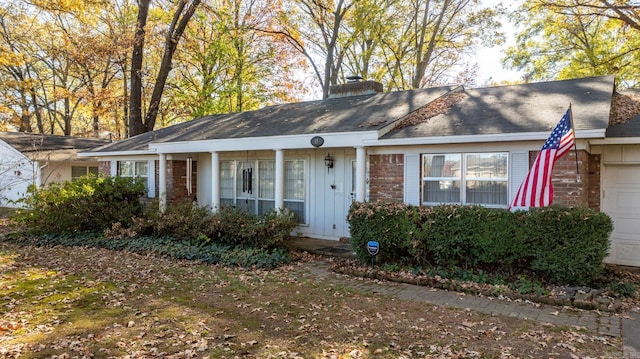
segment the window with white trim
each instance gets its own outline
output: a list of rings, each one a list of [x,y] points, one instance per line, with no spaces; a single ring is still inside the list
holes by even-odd
[[[122,177],[138,178],[143,182],[149,198],[156,198],[155,176],[154,178],[155,170],[155,166],[154,161],[145,161],[125,160],[123,161],[117,161],[116,172],[115,172],[117,176]]]
[[[508,152],[487,152],[485,153],[462,153],[422,154],[422,204],[427,205],[450,204],[474,204],[492,207],[502,207],[508,205]]]
[[[71,169],[71,174],[72,180],[74,180],[84,176],[90,175],[98,177],[99,173],[98,168],[97,166],[72,166]]]
[[[262,215],[275,208],[275,160],[257,160],[253,161],[220,161],[220,205],[235,206],[251,213]],[[285,160],[284,187],[284,207],[292,211],[298,219],[299,223],[306,223],[305,178],[305,160]]]
[[[148,161],[118,161],[118,175],[121,177],[148,178],[149,174],[148,168],[149,164]]]

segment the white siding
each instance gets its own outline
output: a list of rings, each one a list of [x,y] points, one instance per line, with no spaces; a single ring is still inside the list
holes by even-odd
[[[421,181],[420,158],[419,154],[411,153],[413,154],[405,154],[404,159],[404,203],[412,205],[420,205],[421,202],[420,197],[420,185]]]
[[[24,197],[30,184],[39,182],[39,170],[36,163],[32,162],[25,156],[3,141],[0,141],[0,206],[9,207],[18,207],[18,205],[12,202]]]
[[[604,212],[610,215],[613,220],[614,228],[610,238],[611,244],[609,256],[606,258],[606,262],[623,265],[636,266],[640,267],[640,233],[637,228],[640,221],[640,145],[627,145],[625,146],[610,146],[604,148],[604,165],[602,169],[602,182],[601,207]]]
[[[513,199],[521,184],[526,177],[529,170],[529,152],[519,152],[511,152],[510,175],[510,196],[509,203]]]

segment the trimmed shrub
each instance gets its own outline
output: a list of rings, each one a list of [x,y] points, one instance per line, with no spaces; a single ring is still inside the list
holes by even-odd
[[[607,254],[612,223],[608,215],[590,209],[578,208],[573,209],[554,207],[513,213],[503,209],[491,209],[478,206],[443,206],[423,208],[396,203],[353,203],[350,209],[348,219],[351,226],[352,246],[359,259],[365,263],[371,259],[366,250],[366,243],[373,239],[380,243],[379,263],[392,265],[421,266],[427,263],[446,268],[495,268],[509,271],[510,275],[535,275],[538,279],[553,283],[572,284],[589,284],[599,280],[603,272],[603,261]]]
[[[211,233],[211,240],[234,245],[247,245],[267,248],[271,248],[283,245],[285,239],[298,224],[293,213],[287,210],[283,211],[270,210],[262,216],[254,215],[234,207],[223,207],[213,215],[213,220],[216,225],[217,232]]]
[[[428,217],[429,225],[427,238],[427,245],[433,255],[435,263],[441,266],[448,267],[460,266],[466,268],[476,266],[479,260],[474,247],[480,244],[478,242],[479,233],[484,223],[483,216],[486,212],[485,208],[474,206],[440,206],[433,209]]]
[[[524,216],[525,221],[522,226],[525,231],[527,247],[529,254],[532,258],[531,267],[539,276],[555,283],[588,284],[599,278],[603,273],[604,269],[603,260],[607,255],[609,247],[609,235],[613,228],[612,220],[608,215],[588,209],[576,208],[549,207],[540,209],[531,209],[529,216]]]
[[[351,236],[351,245],[359,260],[365,262],[371,260],[367,247],[367,241],[378,241],[380,248],[379,254],[375,257],[378,263],[396,263],[407,264],[411,263],[415,253],[421,252],[419,250],[409,251],[414,246],[420,246],[419,242],[412,243],[415,237],[415,233],[419,225],[419,212],[417,208],[398,203],[377,202],[373,203],[361,203],[355,202],[351,205],[348,216]]]
[[[483,214],[478,219],[477,232],[475,237],[472,256],[477,258],[479,263],[507,270],[512,275],[517,268],[528,268],[530,262],[524,237],[520,234],[522,221],[521,217],[526,216],[527,212],[519,212],[513,213],[500,209],[484,209],[479,212]]]
[[[28,208],[19,210],[14,218],[19,223],[23,223],[32,231],[36,233],[71,233],[81,231],[100,231],[110,227],[114,223],[119,222],[126,226],[131,225],[133,218],[141,215],[143,208],[141,199],[145,192],[144,184],[140,181],[132,178],[110,177],[83,177],[76,180],[62,183],[54,183],[45,188],[30,187],[27,197],[20,201]]]

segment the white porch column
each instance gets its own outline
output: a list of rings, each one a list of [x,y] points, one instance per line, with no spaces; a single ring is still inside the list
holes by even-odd
[[[166,208],[167,196],[167,180],[166,176],[167,168],[167,163],[166,154],[160,152],[159,157],[159,181],[158,185],[159,195],[159,207],[160,211],[164,213]]]
[[[356,194],[355,199],[360,202],[364,202],[365,198],[365,187],[366,165],[366,150],[363,145],[356,147],[356,176],[355,180]]]
[[[211,181],[212,189],[211,208],[213,212],[218,212],[220,205],[220,167],[219,152],[215,151],[211,153]]]
[[[284,174],[285,168],[284,155],[284,151],[281,149],[276,149],[275,152],[276,156],[275,165],[275,209],[279,210],[284,208]]]

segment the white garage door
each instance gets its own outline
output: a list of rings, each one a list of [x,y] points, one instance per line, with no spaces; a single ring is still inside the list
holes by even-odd
[[[614,229],[611,235],[611,243],[610,254],[605,262],[616,264],[640,267],[640,165],[604,165],[602,210],[613,218]]]

